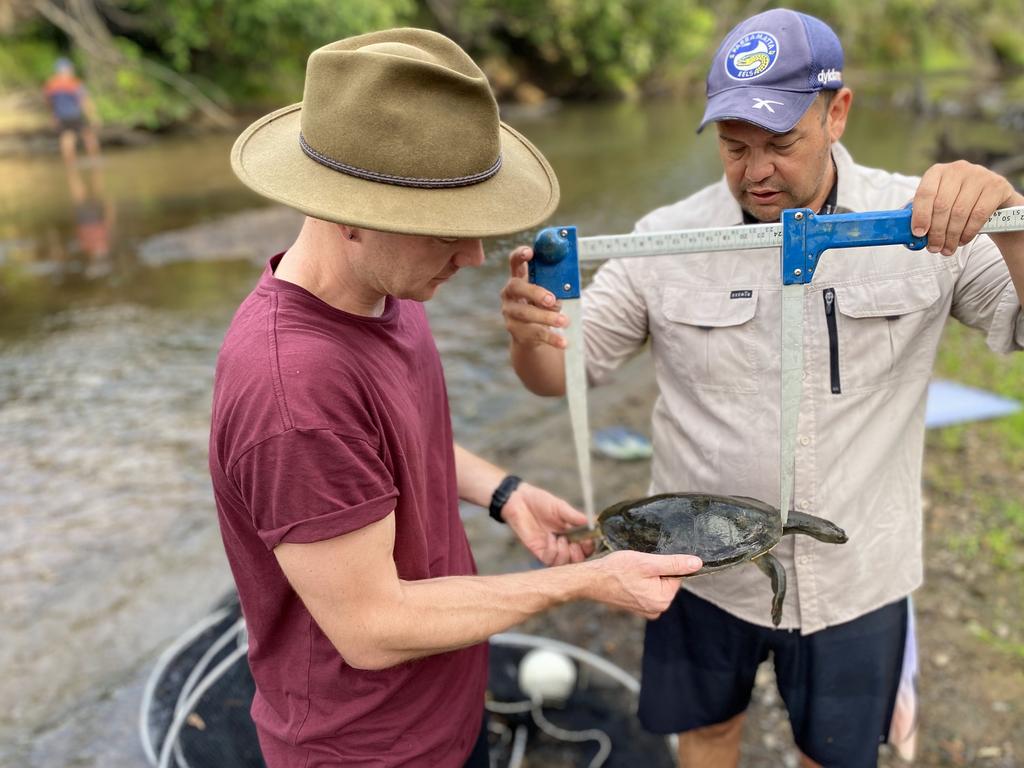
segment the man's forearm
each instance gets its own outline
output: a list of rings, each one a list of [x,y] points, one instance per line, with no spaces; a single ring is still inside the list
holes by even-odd
[[[490,502],[492,494],[506,474],[502,469],[462,447],[456,443],[454,446],[457,486],[459,498],[486,508]]]
[[[366,608],[362,616],[350,616],[340,622],[329,622],[324,630],[352,666],[369,669],[382,669],[407,661],[468,646],[484,641],[491,635],[505,630],[544,610],[575,599],[586,597],[600,576],[584,563],[548,569],[495,576],[462,576],[399,582],[398,592],[388,601]]]

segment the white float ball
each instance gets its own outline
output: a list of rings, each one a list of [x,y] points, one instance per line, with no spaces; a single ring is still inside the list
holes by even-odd
[[[518,683],[521,690],[532,700],[550,704],[563,703],[572,692],[576,682],[577,674],[575,665],[567,655],[553,650],[542,648],[535,648],[526,653],[519,664],[518,673]]]

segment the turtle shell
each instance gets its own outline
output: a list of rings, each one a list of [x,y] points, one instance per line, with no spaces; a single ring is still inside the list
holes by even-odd
[[[752,498],[694,493],[670,493],[619,503],[603,511],[598,520],[603,538],[611,550],[628,549],[657,554],[695,554],[703,560],[704,566],[699,573],[717,570],[750,560],[766,552],[778,543],[783,531],[778,509]]]

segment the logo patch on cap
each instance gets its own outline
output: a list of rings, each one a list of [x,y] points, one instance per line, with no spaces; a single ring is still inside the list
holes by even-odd
[[[826,86],[831,83],[836,82],[842,83],[842,72],[833,68],[823,69],[818,72],[817,80],[822,86]]]
[[[783,102],[759,98],[757,97],[752,97],[754,103],[753,105],[753,109],[766,109],[769,113],[776,114],[773,105],[784,106]]]
[[[778,58],[779,48],[778,42],[774,36],[766,32],[757,31],[748,33],[739,39],[731,48],[725,59],[725,69],[729,77],[735,80],[746,81],[756,78],[766,73],[774,64]]]

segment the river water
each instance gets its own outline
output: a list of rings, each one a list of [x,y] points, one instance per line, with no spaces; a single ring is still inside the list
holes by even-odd
[[[58,158],[0,159],[0,510],[5,534],[0,540],[0,673],[0,766],[131,766],[143,764],[134,728],[141,682],[162,647],[205,612],[231,584],[218,535],[206,468],[208,408],[216,350],[232,314],[273,252],[287,246],[300,218],[261,201],[235,181],[227,161],[232,136],[165,139],[142,147],[108,150],[101,164],[68,177]],[[625,232],[643,212],[692,192],[720,175],[713,133],[696,137],[699,108],[680,102],[573,107],[551,112],[514,111],[505,118],[537,143],[551,161],[562,183],[562,204],[554,223],[576,224],[584,234]],[[498,309],[507,250],[524,236],[487,242],[488,263],[446,286],[428,307],[448,375],[457,439],[476,451],[523,433],[562,406],[524,394],[506,365],[505,334]],[[927,167],[940,128],[984,132],[987,140],[1002,140],[998,128],[924,120],[905,113],[855,109],[845,142],[860,162],[915,174]]]

